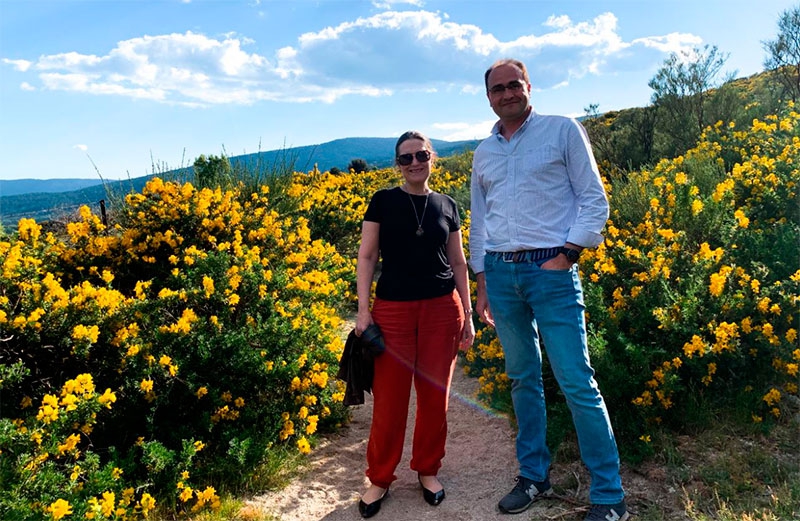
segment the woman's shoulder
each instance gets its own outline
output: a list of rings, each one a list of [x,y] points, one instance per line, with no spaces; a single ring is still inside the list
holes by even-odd
[[[430,193],[430,197],[435,200],[437,199],[442,202],[442,204],[450,205],[457,208],[457,203],[454,198],[446,194],[441,193],[439,192],[433,191]]]
[[[371,199],[377,202],[389,200],[397,196],[395,192],[400,190],[399,187],[392,187],[380,189],[373,193]]]
[[[386,187],[388,188],[383,188],[376,191],[373,195],[373,197],[387,197],[396,196],[398,192],[403,192],[399,187]]]

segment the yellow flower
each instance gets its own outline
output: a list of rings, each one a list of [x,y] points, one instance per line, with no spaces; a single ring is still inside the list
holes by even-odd
[[[46,425],[58,419],[59,412],[58,405],[58,399],[55,395],[46,394],[42,400],[42,404],[37,415],[37,419],[44,422]]]
[[[60,444],[58,447],[59,454],[63,454],[65,453],[74,451],[76,447],[80,440],[80,436],[76,434],[71,434],[66,440],[64,444]]]
[[[761,398],[768,406],[772,406],[777,403],[781,400],[781,394],[779,390],[773,388]]]
[[[185,487],[186,488],[183,488],[181,494],[180,492],[179,498],[183,503],[187,502],[192,498],[193,494],[193,490],[189,487]]]
[[[738,226],[742,228],[747,228],[750,222],[749,218],[745,216],[744,212],[740,209],[734,212],[734,216],[737,220]]]
[[[98,326],[94,325],[88,327],[79,324],[74,327],[72,334],[72,338],[77,341],[88,340],[92,343],[96,343],[98,339],[99,335],[99,330]]]
[[[54,520],[59,520],[63,518],[63,517],[72,513],[72,507],[68,501],[62,499],[58,499],[49,506],[48,508]]]
[[[718,273],[711,274],[710,279],[709,290],[712,296],[719,297],[723,291],[729,274],[732,270],[732,268],[728,266],[722,266]]]
[[[103,394],[98,397],[98,402],[103,405],[110,410],[112,403],[116,402],[117,398],[115,394],[108,387]]]
[[[202,282],[204,289],[206,297],[207,297],[213,294],[215,290],[214,284],[214,280],[208,276],[204,276]]]
[[[140,389],[145,392],[150,393],[153,389],[153,382],[152,380],[148,378],[149,379],[142,380],[140,384]]]
[[[145,492],[142,496],[140,501],[140,505],[143,515],[147,517],[147,513],[155,508],[156,503],[154,498],[150,494]]]
[[[99,502],[102,513],[104,517],[110,517],[114,510],[115,504],[115,495],[113,491],[107,491],[102,494],[103,499]]]

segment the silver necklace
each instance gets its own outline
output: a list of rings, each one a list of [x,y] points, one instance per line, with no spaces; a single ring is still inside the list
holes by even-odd
[[[425,193],[425,202],[421,218],[418,216],[416,207],[410,193],[406,192],[408,196],[413,209],[414,215],[418,225],[418,227],[415,233],[417,237],[422,237],[424,234],[424,230],[422,226],[422,222],[424,222],[424,218],[427,207],[428,201],[429,193]]]

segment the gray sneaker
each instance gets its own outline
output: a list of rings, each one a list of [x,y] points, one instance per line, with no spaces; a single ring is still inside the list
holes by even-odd
[[[543,482],[537,482],[519,475],[515,480],[517,482],[512,491],[502,498],[498,505],[499,510],[505,514],[514,514],[523,512],[531,506],[535,501],[553,494],[553,490],[548,479]]]
[[[627,521],[630,517],[624,501],[611,505],[602,505],[598,504],[592,505],[590,510],[584,521]]]

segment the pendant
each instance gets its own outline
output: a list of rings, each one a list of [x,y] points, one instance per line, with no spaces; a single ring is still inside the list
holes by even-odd
[[[417,237],[421,237],[424,235],[424,231],[422,227],[420,226],[419,226],[415,233]]]

